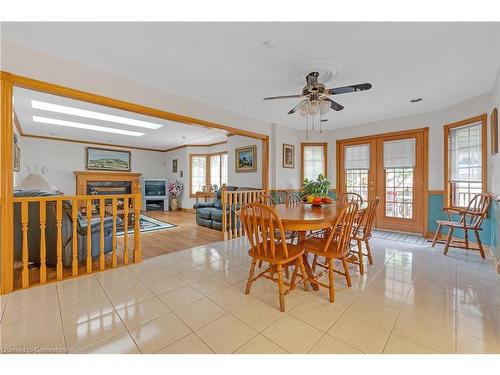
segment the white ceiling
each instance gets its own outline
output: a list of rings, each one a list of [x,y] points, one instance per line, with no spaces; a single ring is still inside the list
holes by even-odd
[[[299,93],[304,84],[305,74],[317,68],[330,70],[338,73],[334,79],[324,83],[329,87],[368,82],[374,84],[371,91],[336,96],[335,100],[346,107],[342,112],[329,112],[326,116],[329,120],[327,127],[337,128],[429,111],[448,106],[490,91],[498,69],[500,27],[497,23],[30,23],[10,23],[2,25],[3,38],[90,66],[200,100],[213,105],[272,123],[278,123],[299,129],[304,127],[303,119],[298,115],[286,115],[287,111],[297,103],[296,98],[277,101],[262,101],[262,97]],[[413,104],[408,100],[421,96],[423,101]],[[263,47],[264,41],[270,41],[272,49]]]
[[[15,87],[14,92],[14,108],[24,134],[78,140],[86,142],[108,143],[108,144],[157,149],[163,150],[186,144],[209,144],[227,140],[225,131],[197,126],[178,123],[130,112],[70,99],[53,95]],[[31,103],[32,99],[58,105],[66,106],[145,121],[161,125],[159,129],[150,129],[71,115],[57,113],[43,110],[33,109]],[[34,122],[32,116],[38,116],[81,123],[144,133],[144,135],[139,137],[65,127]]]

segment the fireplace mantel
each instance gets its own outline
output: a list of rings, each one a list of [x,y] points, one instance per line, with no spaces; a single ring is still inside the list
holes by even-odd
[[[87,195],[87,183],[90,181],[112,181],[131,182],[132,186],[132,194],[140,193],[140,183],[139,179],[142,174],[141,173],[121,172],[114,172],[80,171],[74,171],[76,178],[76,195]]]

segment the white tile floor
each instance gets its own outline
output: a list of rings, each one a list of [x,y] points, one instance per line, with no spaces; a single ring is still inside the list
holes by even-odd
[[[17,292],[0,298],[1,331],[0,344],[3,352],[96,353],[500,353],[500,277],[496,274],[494,259],[481,260],[478,254],[452,248],[447,256],[442,255],[442,248],[377,238],[372,241],[375,265],[367,267],[367,273],[362,277],[352,265],[353,287],[348,289],[341,278],[337,278],[336,301],[333,305],[328,302],[326,290],[315,292],[298,289],[286,297],[286,313],[279,312],[276,285],[266,279],[254,283],[250,296],[244,295],[249,262],[246,243],[242,240],[216,243],[146,260],[140,264]]]

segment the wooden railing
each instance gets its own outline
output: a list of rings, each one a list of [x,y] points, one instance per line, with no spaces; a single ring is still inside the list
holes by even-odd
[[[266,195],[266,189],[254,190],[247,190],[227,191],[225,185],[223,185],[221,194],[223,214],[222,215],[222,228],[224,235],[224,239],[231,239],[243,236],[244,234],[244,229],[240,222],[239,216],[237,213],[242,206],[246,204],[259,201],[261,196]]]
[[[48,282],[77,276],[82,273],[89,274],[95,271],[103,271],[108,267],[115,268],[120,263],[124,265],[129,264],[129,237],[133,236],[132,254],[134,263],[141,262],[140,226],[141,194],[125,194],[119,195],[46,196],[34,197],[14,197],[14,236],[17,240],[13,249],[14,266],[3,270],[13,281],[15,288],[27,288],[39,283],[44,284]],[[109,250],[109,233],[107,250],[105,242],[105,221],[112,222],[111,235],[111,250]],[[63,251],[71,244],[71,266],[63,266]],[[92,237],[99,235],[99,255],[92,257]],[[39,231],[39,251],[30,251],[29,244],[38,243],[37,235]],[[47,252],[53,254],[55,249],[55,257],[49,266],[47,263]],[[117,237],[117,226],[122,224],[123,232],[122,238]],[[32,221],[30,226],[30,215],[38,213],[39,220]],[[63,238],[63,222],[70,226],[65,233],[67,238]],[[131,215],[133,215],[133,234],[129,232]],[[80,236],[86,236],[86,243],[80,242]],[[55,227],[55,241],[48,242],[48,236],[52,241]],[[64,263],[68,264],[70,260],[66,259]],[[117,247],[121,243],[121,250]],[[35,232],[34,224],[37,228]]]

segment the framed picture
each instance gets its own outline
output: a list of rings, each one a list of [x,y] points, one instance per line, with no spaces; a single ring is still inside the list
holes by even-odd
[[[13,168],[14,172],[20,172],[20,152],[21,152],[19,144],[15,143],[14,146],[14,163]]]
[[[498,153],[499,136],[498,127],[498,109],[494,108],[491,115],[491,154],[494,155]]]
[[[283,144],[283,168],[294,168],[295,166],[295,150],[293,145],[285,144]]]
[[[86,152],[86,169],[91,170],[125,171],[131,171],[131,153],[127,151],[87,147]]]
[[[177,173],[178,169],[178,159],[173,159],[172,162],[172,171],[173,173]]]
[[[256,149],[255,144],[250,146],[240,147],[235,150],[235,161],[236,161],[235,165],[236,173],[256,172],[257,168]]]

